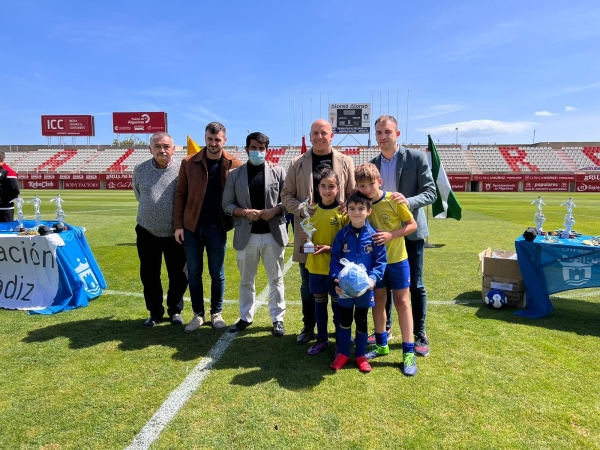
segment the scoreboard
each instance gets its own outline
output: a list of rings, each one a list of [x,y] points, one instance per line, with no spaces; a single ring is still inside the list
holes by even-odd
[[[334,133],[341,134],[370,134],[371,112],[371,103],[357,103],[335,104],[329,104],[329,113],[328,117]]]

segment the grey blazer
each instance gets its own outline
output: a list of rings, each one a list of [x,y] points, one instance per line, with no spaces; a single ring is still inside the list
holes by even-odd
[[[282,208],[284,214],[274,217],[268,221],[271,233],[278,244],[285,247],[288,242],[285,215],[287,211],[281,202],[280,194],[285,180],[285,172],[282,167],[265,165],[265,208],[272,208],[278,205]],[[225,213],[232,216],[236,207],[245,208],[251,208],[250,195],[248,185],[248,177],[247,162],[241,166],[231,171],[226,181],[222,199],[222,208]],[[237,250],[243,250],[248,243],[251,233],[252,221],[244,217],[234,217],[234,234],[233,247]]]
[[[425,152],[418,150],[409,149],[399,146],[399,152],[396,165],[396,178],[397,192],[401,193],[408,199],[410,209],[414,216],[418,227],[416,231],[405,238],[415,241],[425,239],[428,235],[428,228],[425,207],[433,203],[437,197],[435,185]],[[381,169],[381,154],[369,162],[376,165],[379,171]]]

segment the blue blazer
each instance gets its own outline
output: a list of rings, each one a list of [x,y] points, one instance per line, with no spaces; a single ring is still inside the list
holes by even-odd
[[[399,146],[399,152],[396,165],[396,181],[397,191],[403,194],[409,200],[409,207],[415,218],[418,227],[416,231],[404,238],[411,240],[422,240],[428,237],[428,228],[425,207],[433,203],[437,197],[435,185],[425,152],[418,150],[409,149]],[[379,171],[381,170],[381,154],[369,162],[376,165]]]

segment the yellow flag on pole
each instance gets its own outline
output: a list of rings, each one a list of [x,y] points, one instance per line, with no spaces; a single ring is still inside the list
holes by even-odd
[[[191,135],[187,135],[187,155],[189,156],[197,153],[202,149],[198,145],[190,136]]]

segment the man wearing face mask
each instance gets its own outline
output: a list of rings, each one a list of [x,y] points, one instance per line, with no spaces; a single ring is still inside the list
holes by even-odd
[[[288,238],[286,230],[285,209],[281,202],[280,194],[285,180],[285,172],[281,166],[271,166],[264,163],[270,139],[260,131],[247,135],[245,149],[249,157],[248,162],[231,172],[226,182],[223,194],[222,206],[225,213],[234,217],[235,228],[233,245],[236,252],[237,262],[241,278],[239,292],[240,320],[228,331],[233,333],[244,330],[253,322],[255,310],[255,280],[259,262],[261,258],[268,278],[269,290],[269,306],[273,336],[280,337],[285,333],[283,320],[286,308],[284,297],[283,275],[284,265],[284,253]]]

